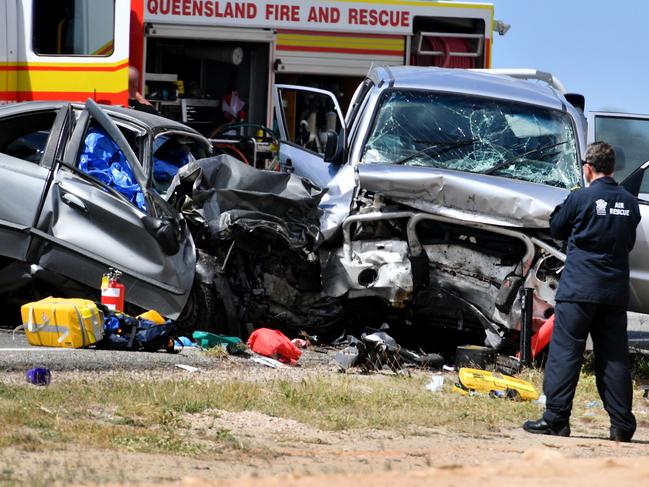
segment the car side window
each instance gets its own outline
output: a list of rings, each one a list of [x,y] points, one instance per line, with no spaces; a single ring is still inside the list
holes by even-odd
[[[206,146],[203,140],[195,138],[188,134],[170,133],[157,135],[153,143],[152,155],[153,163],[153,172],[152,177],[153,187],[161,196],[165,196],[169,185],[180,168],[191,162],[209,156],[209,147]]]
[[[630,180],[625,182],[624,186],[634,194],[638,194],[637,195],[640,201],[645,204],[649,204],[649,176],[648,171],[645,169],[641,170],[641,174],[634,175],[628,179]]]
[[[595,140],[604,140],[613,146],[616,156],[615,179],[622,182],[641,165],[649,159],[649,119],[643,118],[633,118],[629,116],[598,116],[595,120]]]
[[[138,184],[134,176],[131,168],[126,158],[114,140],[98,125],[91,124],[87,129],[80,148],[77,166],[79,170],[97,179],[121,194],[140,209],[145,210],[145,200],[143,190]]]
[[[340,133],[341,125],[332,99],[326,95],[307,91],[281,90],[281,98],[288,134],[288,142],[295,144],[317,154],[323,155],[326,142],[326,131],[333,131]]]
[[[33,112],[17,115],[0,120],[0,153],[6,154],[36,164],[40,163],[46,148],[51,130],[57,115],[56,110],[49,110],[45,111]]]

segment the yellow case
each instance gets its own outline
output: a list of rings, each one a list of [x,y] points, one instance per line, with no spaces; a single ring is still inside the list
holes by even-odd
[[[30,344],[36,346],[71,348],[83,348],[95,343],[103,338],[103,314],[92,301],[83,299],[68,299],[48,297],[42,300],[26,304],[21,307],[21,313],[26,336]]]
[[[467,391],[473,391],[481,393],[494,393],[501,392],[506,393],[514,391],[513,398],[517,395],[522,400],[535,400],[539,398],[539,394],[531,383],[509,376],[494,372],[476,369],[466,368],[460,368],[458,375],[460,385]]]

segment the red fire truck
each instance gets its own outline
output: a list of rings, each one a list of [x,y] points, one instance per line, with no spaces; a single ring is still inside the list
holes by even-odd
[[[136,66],[141,73],[141,90],[164,115],[184,121],[205,133],[222,121],[222,99],[234,90],[245,104],[247,121],[264,125],[272,124],[271,89],[274,82],[307,85],[328,89],[340,94],[342,104],[348,101],[362,77],[372,65],[417,65],[468,68],[488,68],[491,64],[493,5],[486,3],[409,0],[266,0],[242,1],[185,0],[0,0],[0,100],[6,102],[42,99],[84,100],[89,97],[105,103],[127,104],[128,65]]]

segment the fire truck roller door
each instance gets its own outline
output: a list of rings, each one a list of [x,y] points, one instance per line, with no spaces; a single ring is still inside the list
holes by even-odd
[[[147,38],[145,80],[149,97],[157,102],[164,115],[183,121],[208,136],[218,127],[234,120],[229,114],[224,100],[229,101],[233,89],[237,91],[240,101],[246,103],[244,108],[236,110],[235,120],[243,118],[245,122],[267,125],[270,82],[270,41],[250,42],[250,35],[246,36],[247,40],[237,40],[237,35],[228,35],[228,29],[188,28],[174,30],[164,25],[161,32],[176,33],[195,31],[186,37],[162,37],[157,29],[150,29],[157,34]],[[157,79],[156,74],[176,74],[179,89],[177,98],[160,83],[146,81],[147,77]],[[217,34],[225,34],[223,39],[210,38]],[[206,35],[202,38],[197,38],[197,31]]]

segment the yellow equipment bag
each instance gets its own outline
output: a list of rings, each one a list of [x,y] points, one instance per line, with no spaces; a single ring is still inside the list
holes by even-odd
[[[36,346],[71,348],[79,348],[86,347],[95,343],[103,338],[103,314],[92,301],[83,299],[68,299],[48,297],[42,300],[26,304],[21,307],[21,313],[26,336],[30,344]]]
[[[460,368],[458,374],[459,382],[456,387],[460,393],[476,392],[488,394],[497,397],[507,397],[516,400],[535,400],[539,398],[539,394],[531,383],[509,376],[494,372],[476,369],[466,368]]]

